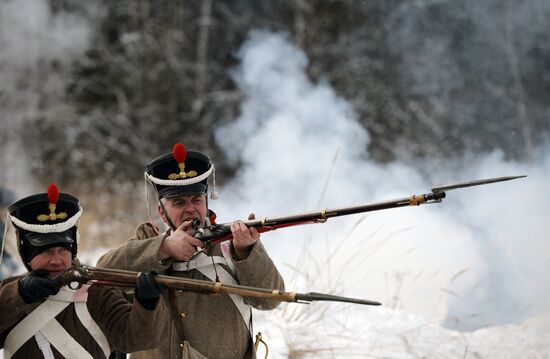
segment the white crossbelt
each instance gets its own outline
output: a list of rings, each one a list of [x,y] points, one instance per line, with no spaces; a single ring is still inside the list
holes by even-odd
[[[41,331],[52,345],[66,358],[79,358],[93,359],[93,356],[82,347],[62,326],[58,321],[54,319],[47,323],[41,330]]]
[[[53,352],[51,348],[51,344],[41,331],[40,331],[35,334],[35,338],[37,342],[38,347],[39,347],[43,354],[45,359],[53,359],[55,358]]]
[[[231,268],[234,263],[229,264],[224,257],[214,256],[210,257],[201,252],[195,256],[192,260],[184,262],[177,262],[172,264],[172,270],[177,271],[188,271],[192,269],[195,269],[214,282],[216,281],[216,274],[218,274],[221,282],[225,284],[237,285],[238,283],[232,275],[219,264],[224,264]],[[243,297],[233,294],[228,294],[231,299],[239,311],[243,320],[250,332],[251,314],[251,307],[244,303]]]
[[[55,318],[60,313],[71,304],[74,303],[77,316],[83,325],[98,344],[108,359],[110,352],[110,347],[106,337],[92,318],[88,311],[86,303],[88,286],[84,286],[77,291],[63,287],[57,295],[51,296],[43,303],[30,313],[9,332],[4,344],[4,359],[10,358],[34,335],[45,358],[53,358],[51,344],[66,358],[93,358],[62,326]]]
[[[97,323],[93,319],[88,311],[86,303],[78,302],[80,303],[75,303],[75,309],[77,316],[83,325],[94,339],[97,343],[107,358],[109,358],[111,351],[109,343],[105,335]]]
[[[225,259],[223,257],[215,256],[210,257],[205,255],[201,253],[203,256],[197,255],[192,260],[188,261],[180,261],[172,263],[172,270],[179,272],[184,272],[208,266],[212,266],[214,264],[227,264]]]

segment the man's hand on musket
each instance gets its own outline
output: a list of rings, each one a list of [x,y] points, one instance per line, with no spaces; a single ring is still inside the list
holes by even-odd
[[[193,220],[189,220],[183,222],[176,230],[171,232],[164,240],[159,249],[158,256],[159,260],[163,260],[169,258],[173,258],[177,260],[190,260],[196,252],[198,247],[202,248],[204,244],[202,241],[192,236],[187,232],[191,231]]]
[[[236,221],[231,224],[231,230],[233,238],[232,243],[236,254],[238,259],[242,260],[247,258],[253,245],[260,239],[260,233],[254,227],[250,228],[241,221]],[[249,221],[255,219],[255,214],[251,213],[248,217]]]

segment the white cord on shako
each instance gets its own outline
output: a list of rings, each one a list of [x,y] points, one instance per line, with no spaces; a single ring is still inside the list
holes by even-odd
[[[77,224],[79,220],[82,213],[82,208],[79,208],[79,211],[74,215],[65,221],[60,223],[54,224],[30,224],[23,221],[15,217],[10,214],[9,218],[11,222],[20,228],[32,232],[45,234],[48,233],[58,233],[63,232],[71,228]]]

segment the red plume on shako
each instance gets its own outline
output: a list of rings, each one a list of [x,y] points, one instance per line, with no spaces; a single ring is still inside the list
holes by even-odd
[[[63,212],[59,213],[56,213],[56,205],[59,199],[60,192],[57,186],[52,182],[48,187],[47,191],[47,195],[49,202],[48,207],[50,211],[50,214],[41,214],[36,217],[40,222],[44,222],[49,220],[53,221],[58,220],[62,220],[67,218],[67,213]]]
[[[51,183],[48,188],[47,193],[49,201],[52,204],[56,204],[59,198],[59,190],[57,186],[53,183]]]
[[[176,143],[173,148],[173,150],[172,152],[175,160],[179,163],[181,163],[185,161],[187,153],[184,145],[180,143]]]
[[[172,154],[174,158],[178,164],[179,169],[179,173],[173,173],[168,176],[169,179],[172,180],[184,179],[197,176],[197,172],[193,171],[185,172],[185,161],[187,157],[187,153],[186,149],[184,145],[180,143],[176,143],[173,148]]]

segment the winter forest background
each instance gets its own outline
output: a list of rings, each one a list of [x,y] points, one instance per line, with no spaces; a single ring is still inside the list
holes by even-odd
[[[245,1],[152,1],[1,0],[0,11],[0,185],[9,187],[20,197],[44,191],[50,182],[80,198],[85,211],[81,223],[80,256],[93,264],[98,255],[128,239],[137,223],[147,220],[143,174],[145,164],[181,141],[189,148],[208,152],[215,163],[219,200],[209,202],[223,223],[255,213],[260,217],[347,206],[423,193],[437,185],[490,177],[527,174],[527,179],[450,192],[442,204],[378,212],[332,220],[326,224],[283,230],[263,235],[263,240],[292,291],[324,291],[384,302],[381,308],[316,303],[308,306],[284,304],[274,312],[256,314],[256,328],[264,333],[274,357],[505,358],[548,358],[550,354],[549,285],[550,113],[550,2],[499,0]]]

